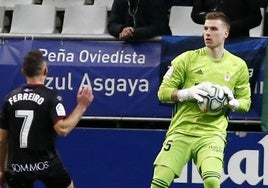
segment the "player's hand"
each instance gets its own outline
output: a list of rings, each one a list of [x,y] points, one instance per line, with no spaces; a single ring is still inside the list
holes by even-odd
[[[126,27],[126,29],[125,27],[119,35],[119,39],[122,40],[128,40],[128,39],[133,37],[134,32],[134,28],[132,27]]]
[[[177,93],[177,97],[179,101],[183,101],[191,99],[195,99],[199,102],[203,102],[203,96],[207,96],[210,91],[212,84],[213,83],[208,82],[204,82],[190,88],[179,90]]]
[[[240,106],[240,104],[238,100],[236,99],[235,98],[233,92],[226,86],[222,86],[222,88],[224,92],[227,96],[228,100],[228,106],[232,109],[234,110],[239,108]]]
[[[87,107],[93,102],[94,96],[91,88],[89,87],[84,87],[80,89],[77,94],[77,100],[78,104],[85,105],[83,106]]]

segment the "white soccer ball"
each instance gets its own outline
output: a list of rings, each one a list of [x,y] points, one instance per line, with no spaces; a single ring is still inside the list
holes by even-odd
[[[227,102],[227,97],[224,92],[222,88],[218,85],[212,85],[209,93],[207,96],[203,96],[203,102],[198,102],[198,105],[202,112],[203,112],[209,115],[217,115],[221,113],[226,107],[228,100]]]

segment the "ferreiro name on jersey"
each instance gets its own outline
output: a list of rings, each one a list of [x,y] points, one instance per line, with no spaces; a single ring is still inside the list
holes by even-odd
[[[11,105],[12,105],[17,102],[22,101],[31,101],[35,102],[39,105],[40,105],[44,102],[44,98],[39,95],[40,94],[32,93],[19,93],[15,95],[14,95],[8,99],[8,100],[10,104]]]

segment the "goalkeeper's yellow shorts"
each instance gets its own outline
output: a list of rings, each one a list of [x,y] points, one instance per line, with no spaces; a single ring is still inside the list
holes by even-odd
[[[220,136],[214,135],[200,137],[192,136],[177,133],[171,135],[166,138],[160,151],[154,162],[154,165],[160,165],[165,166],[171,169],[175,173],[176,177],[179,177],[184,166],[192,159],[196,165],[200,173],[200,168],[204,159],[210,159],[208,157],[217,158],[223,163],[224,151],[226,143]],[[220,174],[222,173],[222,168],[219,169],[216,164],[214,169],[213,165],[209,167],[209,169]]]

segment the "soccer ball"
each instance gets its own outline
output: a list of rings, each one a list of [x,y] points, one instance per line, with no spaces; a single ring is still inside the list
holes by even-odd
[[[226,107],[228,100],[227,102],[227,97],[224,92],[222,88],[218,85],[212,85],[210,91],[207,96],[203,96],[203,102],[198,102],[198,105],[202,112],[203,112],[209,115],[217,115],[221,113]]]

